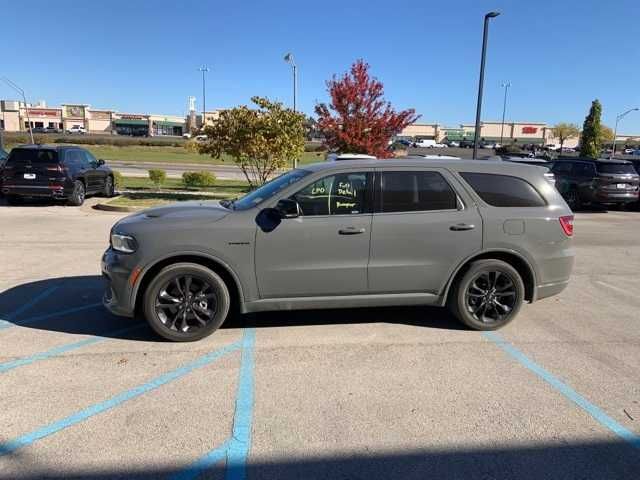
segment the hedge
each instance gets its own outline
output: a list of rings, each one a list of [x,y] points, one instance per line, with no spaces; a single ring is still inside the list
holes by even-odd
[[[216,180],[216,176],[212,172],[206,171],[197,171],[195,172],[184,172],[182,176],[183,183],[187,187],[204,187],[213,186]]]

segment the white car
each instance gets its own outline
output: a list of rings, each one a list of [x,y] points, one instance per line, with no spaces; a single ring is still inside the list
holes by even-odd
[[[341,154],[335,153],[331,153],[326,156],[326,161],[329,162],[348,160],[375,160],[377,157],[364,154],[345,153]]]
[[[445,148],[448,146],[447,145],[439,143],[436,142],[436,140],[430,139],[422,139],[418,141],[417,141],[414,146],[416,147],[425,148]]]
[[[86,129],[84,126],[78,125],[74,125],[65,131],[69,134],[84,134],[86,133]]]
[[[625,148],[624,150],[624,154],[633,154],[635,150],[632,148]]]

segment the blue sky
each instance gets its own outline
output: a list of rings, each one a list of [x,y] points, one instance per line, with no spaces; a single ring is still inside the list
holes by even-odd
[[[604,105],[603,121],[613,127],[616,113],[640,104],[640,0],[508,0],[406,1],[350,0],[313,2],[295,1],[129,1],[110,0],[101,2],[0,0],[2,14],[0,72],[22,86],[32,99],[45,99],[50,105],[78,102],[130,112],[184,114],[189,94],[201,98],[200,64],[208,63],[207,109],[248,103],[253,94],[291,102],[290,70],[281,57],[292,50],[299,66],[299,106],[309,114],[317,101],[327,101],[325,82],[332,74],[344,72],[356,58],[364,58],[371,66],[372,73],[385,83],[386,98],[397,108],[415,108],[425,122],[438,122],[451,126],[474,121],[483,14],[494,9],[503,13],[491,23],[482,120],[500,119],[502,108],[501,80],[512,81],[507,118],[519,121],[569,121],[581,124],[592,99],[599,98]],[[619,132],[640,134],[640,112],[628,115],[621,123]],[[15,93],[0,83],[0,98],[15,98]]]

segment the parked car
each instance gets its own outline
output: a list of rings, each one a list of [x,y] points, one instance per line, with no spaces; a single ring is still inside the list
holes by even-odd
[[[575,210],[580,208],[584,204],[626,204],[638,201],[640,178],[630,161],[621,160],[613,160],[578,158],[573,159],[561,158],[554,162],[552,170],[556,179],[556,186],[571,208]]]
[[[8,153],[2,148],[0,148],[0,196],[3,196],[2,191],[2,173],[3,171],[4,165],[8,156]]]
[[[447,143],[449,147],[459,147],[460,145],[460,143],[456,141],[448,141]]]
[[[10,203],[17,203],[26,197],[46,197],[54,199],[66,200],[70,205],[79,206],[84,202],[86,195],[99,194],[109,197],[114,194],[114,181],[113,172],[105,164],[104,160],[97,160],[88,150],[71,146],[30,145],[13,148],[6,161],[2,174],[2,191]]]
[[[341,154],[337,153],[329,153],[326,157],[326,161],[329,162],[349,160],[368,160],[375,159],[376,157],[364,154],[344,153]]]
[[[411,141],[406,139],[398,139],[391,143],[398,143],[404,145],[402,146],[411,147],[415,144]]]
[[[46,131],[45,127],[40,126],[36,126],[31,129],[33,134],[42,134],[46,133]]]
[[[59,129],[56,127],[48,127],[45,129],[45,133],[54,134],[60,133],[60,129]]]
[[[459,147],[462,148],[473,148],[474,146],[474,141],[470,140],[462,140],[461,142],[460,140]]]
[[[69,134],[85,134],[86,130],[84,126],[78,125],[74,125],[65,131]]]
[[[483,142],[480,144],[480,148],[487,149],[497,149],[501,147],[501,144],[496,142]]]
[[[507,156],[505,155],[501,157],[503,161],[507,161],[519,164],[529,165],[536,166],[544,168],[544,175],[547,180],[551,185],[555,186],[556,181],[554,173],[551,170],[553,163],[545,159],[536,157],[526,156]]]
[[[115,315],[133,316],[140,311],[158,334],[172,341],[193,341],[211,334],[223,323],[232,309],[245,313],[269,310],[404,305],[445,305],[469,328],[493,331],[514,319],[524,302],[532,302],[560,293],[568,283],[573,264],[573,215],[559,193],[548,185],[539,168],[506,162],[436,161],[427,163],[418,159],[325,162],[290,171],[235,201],[183,202],[136,213],[117,222],[110,231],[110,244],[100,264],[107,283],[103,303]]]

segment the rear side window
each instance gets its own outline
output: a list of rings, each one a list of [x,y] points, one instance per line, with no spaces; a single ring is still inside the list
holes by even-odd
[[[610,174],[636,174],[636,170],[631,163],[623,164],[625,163],[597,163],[597,170],[599,173]]]
[[[568,162],[558,162],[553,165],[552,171],[557,174],[570,174],[570,173],[572,169],[572,163]]]
[[[58,153],[54,150],[28,149],[22,149],[18,148],[11,151],[7,164],[20,163],[42,164],[45,163],[58,163]]]
[[[531,184],[520,178],[511,176],[492,174],[465,172],[461,172],[460,174],[479,196],[484,201],[488,204],[497,207],[539,207],[546,206],[546,202]]]
[[[396,172],[381,172],[381,212],[403,212],[457,209],[457,199],[456,194],[441,174],[437,172],[421,171],[400,171]]]

